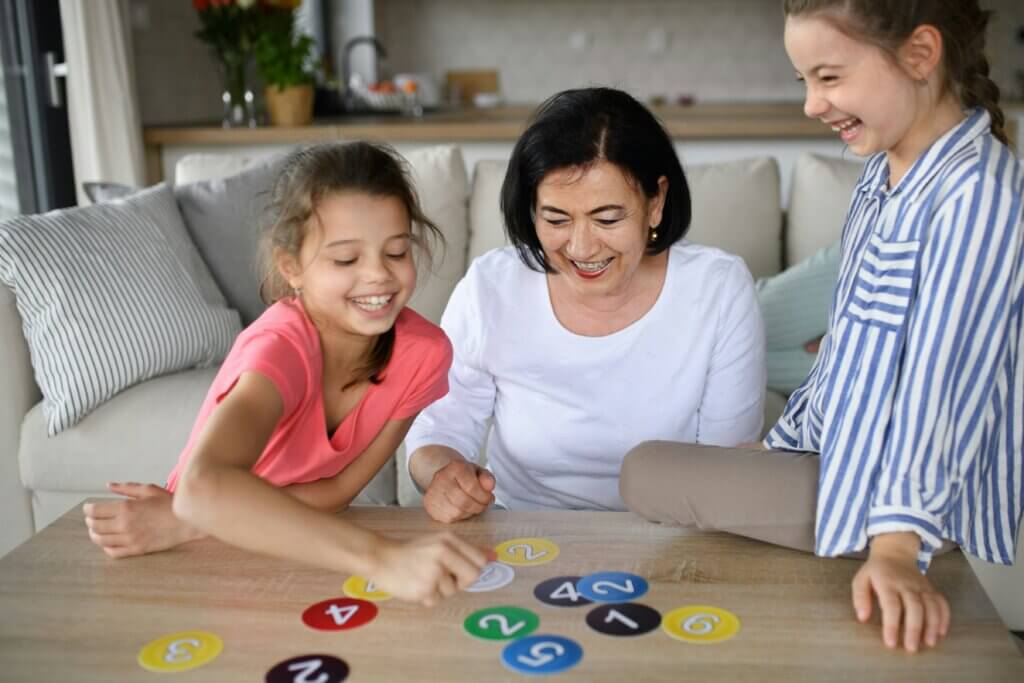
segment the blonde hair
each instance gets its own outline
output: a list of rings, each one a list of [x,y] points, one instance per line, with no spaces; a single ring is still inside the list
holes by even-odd
[[[394,197],[404,204],[412,225],[412,243],[428,263],[432,262],[433,244],[445,244],[441,231],[424,213],[410,178],[406,162],[390,147],[384,144],[360,141],[345,143],[329,143],[312,146],[294,152],[287,158],[273,187],[268,212],[268,222],[260,247],[261,278],[260,296],[268,305],[291,295],[292,289],[277,267],[278,258],[284,254],[298,261],[300,249],[311,231],[317,206],[323,198],[338,193],[355,192],[377,197]],[[367,380],[378,384],[390,358],[394,342],[394,328],[378,338],[365,366],[361,368],[348,386]]]
[[[933,25],[942,35],[946,84],[964,107],[983,107],[990,113],[992,134],[1005,145],[1009,144],[1005,129],[1005,116],[999,105],[1000,90],[989,76],[990,68],[985,52],[985,34],[992,12],[981,9],[977,0],[783,0],[785,16],[819,16],[850,37],[872,43],[894,56],[916,28],[922,25]]]

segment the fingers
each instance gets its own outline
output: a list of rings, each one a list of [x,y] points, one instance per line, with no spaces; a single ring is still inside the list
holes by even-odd
[[[872,608],[872,592],[869,575],[861,570],[854,578],[852,585],[852,597],[853,605],[858,620],[863,623],[870,619]]]
[[[924,629],[923,636],[924,644],[928,647],[935,647],[940,637],[940,631],[942,624],[942,610],[940,604],[940,596],[933,593],[923,593],[921,596],[924,612]]]
[[[124,533],[126,530],[124,520],[119,518],[94,518],[86,516],[86,525],[91,532],[99,534],[107,534]]]
[[[911,591],[904,591],[900,595],[904,612],[903,621],[904,625],[903,642],[906,650],[913,653],[918,651],[924,627],[925,609],[921,594]]]
[[[129,482],[125,483],[119,482],[109,482],[107,485],[108,489],[116,493],[132,498],[141,498],[154,496],[169,492],[164,488],[153,484],[143,484],[136,482]]]
[[[448,489],[445,493],[445,497],[450,504],[461,513],[459,519],[479,514],[486,509],[488,503],[481,504],[480,502],[466,494],[462,489]]]
[[[482,508],[488,506],[493,500],[493,495],[488,491],[483,489],[477,475],[476,467],[468,463],[453,463],[453,475],[462,493],[476,504],[476,506]]]
[[[477,474],[478,481],[483,490],[489,493],[493,492],[496,485],[496,481],[492,473],[487,470],[480,469]],[[493,494],[491,497],[491,501],[493,501]]]
[[[112,518],[118,515],[122,506],[122,501],[108,501],[106,502],[89,503],[83,504],[83,512],[86,518],[101,519],[107,519]]]
[[[902,603],[899,593],[887,588],[877,594],[882,615],[882,623],[883,641],[888,648],[894,648],[898,645],[899,631],[902,615]]]

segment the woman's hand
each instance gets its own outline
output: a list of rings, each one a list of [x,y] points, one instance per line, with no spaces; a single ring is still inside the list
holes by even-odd
[[[854,577],[852,584],[852,601],[859,621],[866,622],[871,616],[873,594],[877,597],[881,611],[883,641],[888,648],[898,647],[901,621],[903,625],[903,645],[908,652],[917,652],[922,640],[929,647],[934,647],[948,632],[950,621],[950,607],[945,597],[938,593],[917,566],[917,557],[920,547],[920,539],[916,534],[903,532],[878,535],[873,538],[868,559]]]
[[[376,567],[371,569],[370,576],[380,588],[400,599],[419,603],[430,607],[468,587],[476,580],[488,560],[486,551],[470,544],[448,532],[423,537],[409,542],[399,543],[382,539],[376,553],[378,559]]]
[[[115,500],[84,504],[83,510],[90,539],[113,559],[162,551],[203,536],[201,532],[177,518],[172,511],[172,494],[162,487],[151,484],[145,485],[137,483],[109,483],[108,488],[113,492],[126,496],[128,500]]]
[[[450,462],[435,473],[424,494],[423,505],[430,517],[439,522],[450,523],[471,517],[481,513],[494,502],[495,479],[490,472],[464,460],[458,459]]]

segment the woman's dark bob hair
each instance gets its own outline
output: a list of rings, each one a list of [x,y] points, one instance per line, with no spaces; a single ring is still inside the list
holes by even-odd
[[[648,244],[647,254],[662,253],[686,234],[691,220],[691,199],[684,173],[671,141],[661,124],[648,109],[627,93],[611,88],[587,88],[562,91],[540,105],[513,150],[501,192],[500,204],[508,237],[527,266],[535,270],[553,272],[545,257],[535,226],[535,204],[538,185],[550,172],[566,168],[585,168],[603,159],[616,165],[630,178],[636,181],[649,199],[657,195],[659,178],[665,176],[669,182],[661,223],[657,227],[657,240]]]

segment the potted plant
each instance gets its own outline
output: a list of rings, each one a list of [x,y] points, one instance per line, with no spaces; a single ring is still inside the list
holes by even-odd
[[[294,11],[301,0],[265,0],[262,9],[260,30],[255,42],[255,58],[258,69],[265,83],[265,100],[272,125],[289,126],[306,125],[312,120],[314,85],[312,50],[314,43],[311,37],[296,31]]]

